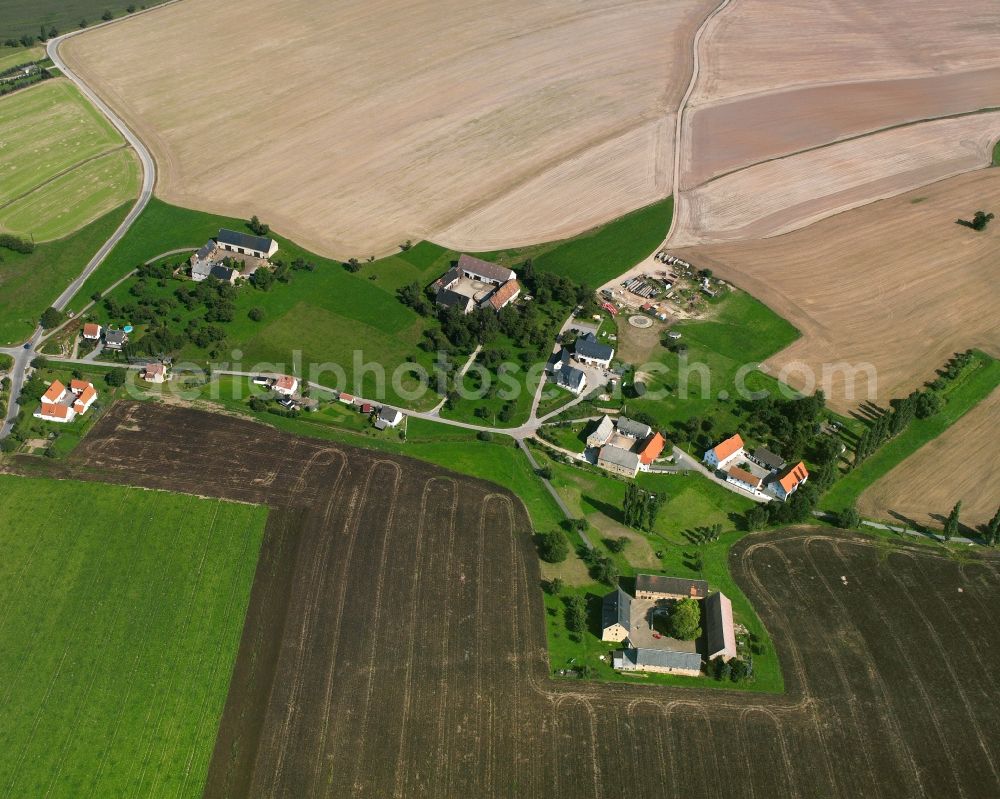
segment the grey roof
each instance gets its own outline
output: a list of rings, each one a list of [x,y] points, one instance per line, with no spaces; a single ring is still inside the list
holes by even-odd
[[[266,252],[268,252],[272,243],[272,239],[253,235],[237,231],[233,231],[228,229],[220,229],[217,240],[221,244],[227,244],[238,247]]]
[[[580,370],[571,366],[564,366],[556,371],[556,380],[557,384],[571,389],[575,391],[580,389],[585,380],[585,374]]]
[[[450,269],[437,280],[433,284],[440,288],[445,288],[462,277],[462,271],[456,267]]]
[[[216,243],[214,241],[210,240],[196,252],[196,257],[199,261],[205,259],[213,252],[216,247]]]
[[[607,345],[599,343],[593,333],[589,333],[577,339],[574,348],[576,355],[598,360],[609,361],[612,357],[614,352],[613,348]]]
[[[700,670],[702,661],[701,655],[694,653],[642,648],[644,649],[635,649],[625,650],[626,657],[640,669],[645,666],[651,666],[664,668]]]
[[[634,470],[638,469],[640,458],[638,454],[622,448],[608,445],[605,445],[600,452],[599,459],[622,467]]]
[[[602,629],[606,629],[616,624],[621,624],[627,631],[630,625],[631,597],[619,587],[605,596],[602,603]]]
[[[705,622],[707,650],[709,657],[721,653],[727,657],[735,657],[736,653],[735,632],[733,623],[731,603],[726,596],[719,591],[705,598],[703,612]]]
[[[387,422],[392,422],[402,415],[400,411],[394,408],[388,406],[384,406],[379,410],[378,418]]]
[[[614,429],[614,421],[607,415],[605,415],[600,422],[597,427],[587,438],[594,438],[606,441],[610,436]]]
[[[703,598],[707,595],[708,585],[707,581],[656,575],[640,574],[636,576],[636,592],[645,591]]]
[[[105,330],[105,340],[106,344],[123,344],[127,339],[127,334],[121,330]]]
[[[212,265],[209,275],[222,281],[230,282],[236,270],[221,265]]]
[[[617,429],[621,434],[638,439],[645,439],[651,434],[652,430],[650,426],[624,417],[619,417],[617,424]]]
[[[462,254],[459,259],[457,266],[459,270],[471,272],[482,276],[490,280],[505,283],[510,280],[516,279],[516,273],[509,269],[498,265],[466,254]]]
[[[192,267],[192,278],[200,277],[204,278],[210,275],[213,264],[211,261],[206,261],[201,259],[197,259]]]
[[[442,288],[438,292],[435,298],[436,303],[444,307],[451,307],[456,306],[467,310],[471,298],[449,289]]]
[[[752,458],[767,467],[773,469],[783,469],[786,464],[785,460],[780,456],[763,447],[759,447],[753,451]]]

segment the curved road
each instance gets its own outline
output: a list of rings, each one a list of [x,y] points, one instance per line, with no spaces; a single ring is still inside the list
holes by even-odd
[[[70,283],[51,305],[59,310],[63,310],[89,277],[103,262],[109,253],[126,234],[150,201],[156,181],[156,168],[152,155],[141,141],[101,98],[88,87],[64,62],[59,53],[59,48],[63,41],[84,31],[77,30],[52,39],[47,44],[47,53],[55,65],[113,125],[136,152],[140,160],[143,176],[139,197],[125,219],[87,264],[79,276]],[[20,409],[17,401],[26,377],[26,373],[44,331],[37,326],[25,345],[19,348],[0,348],[0,352],[11,355],[15,360],[10,374],[11,380],[10,397],[3,422],[0,426],[0,440],[9,435]],[[124,18],[102,24],[113,24]]]

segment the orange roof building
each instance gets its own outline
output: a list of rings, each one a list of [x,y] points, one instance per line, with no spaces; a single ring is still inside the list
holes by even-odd
[[[100,338],[101,334],[101,326],[96,323],[85,323],[83,327],[83,338],[91,340],[96,340]]]
[[[36,416],[47,420],[64,422],[69,421],[75,416],[75,411],[68,406],[63,404],[43,402],[40,411]]]
[[[727,469],[727,481],[737,484],[750,490],[759,490],[763,482],[762,478],[756,476],[750,472],[734,466]]]
[[[66,387],[58,380],[53,380],[46,391],[41,398],[43,403],[57,403],[66,395]]]
[[[775,492],[779,499],[785,500],[803,484],[807,481],[809,474],[803,462],[801,461],[784,472],[775,483]]]
[[[520,292],[520,284],[515,280],[509,280],[493,293],[489,298],[489,303],[495,311],[499,311],[504,307],[517,298]]]
[[[730,462],[740,457],[744,454],[744,444],[743,440],[739,434],[735,434],[706,452],[704,456],[704,461],[713,468],[722,469]]]
[[[640,451],[640,462],[647,466],[651,464],[659,457],[663,450],[666,442],[663,436],[657,431],[645,442]]]

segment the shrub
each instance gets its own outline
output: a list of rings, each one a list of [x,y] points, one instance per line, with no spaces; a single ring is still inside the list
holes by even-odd
[[[487,431],[481,431],[476,434],[479,441],[489,442],[493,440],[493,436],[491,432]]]
[[[584,631],[586,627],[586,603],[582,596],[575,595],[570,597],[566,600],[565,615],[565,620],[566,626],[569,631],[578,633]]]
[[[50,329],[57,327],[64,321],[66,315],[52,307],[50,307],[43,312],[40,318],[40,323],[43,328]]]
[[[125,370],[121,368],[115,368],[106,373],[105,378],[105,382],[112,387],[116,387],[124,385],[127,376]]]
[[[248,312],[248,316],[251,320],[255,322],[259,322],[263,320],[265,316],[265,312],[263,308],[259,307],[254,307]]]
[[[569,543],[567,537],[561,530],[554,529],[538,535],[538,549],[540,557],[544,560],[551,563],[556,563],[564,561],[567,557],[569,553]]]

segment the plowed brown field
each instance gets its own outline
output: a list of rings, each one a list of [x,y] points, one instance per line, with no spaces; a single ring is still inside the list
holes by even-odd
[[[522,504],[502,489],[415,462],[283,434],[251,422],[151,404],[120,404],[100,420],[74,457],[73,471],[89,477],[268,503],[273,510],[206,795],[409,797],[715,797],[988,797],[1000,791],[999,699],[991,668],[1000,656],[1000,638],[985,631],[1000,610],[1000,578],[996,560],[956,560],[903,546],[890,550],[863,539],[803,529],[747,538],[732,553],[731,567],[772,633],[786,672],[787,697],[552,680],[548,676],[538,568]]]

